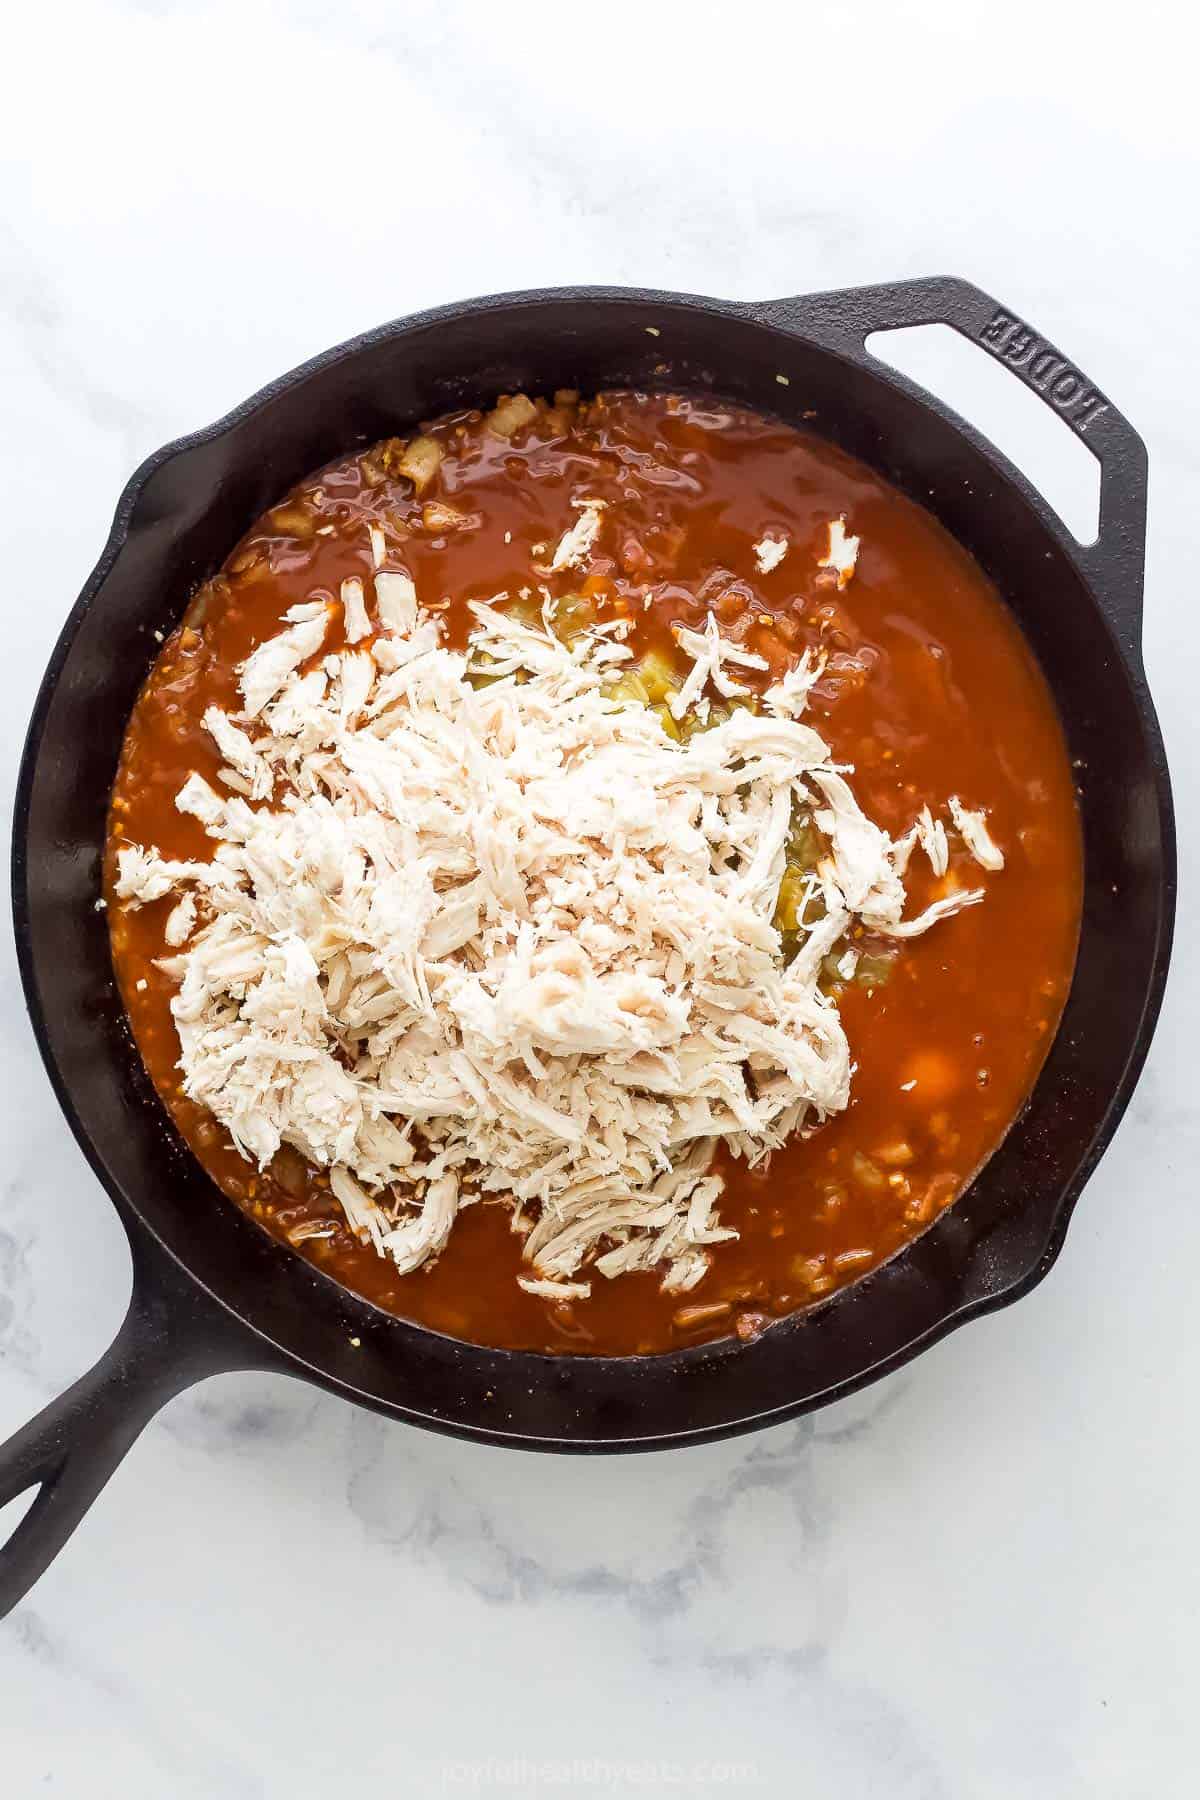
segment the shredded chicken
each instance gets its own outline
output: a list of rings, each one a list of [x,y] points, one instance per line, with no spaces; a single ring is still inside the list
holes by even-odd
[[[704,688],[709,682],[723,698],[733,698],[746,695],[751,691],[726,673],[726,664],[765,672],[770,667],[763,657],[743,650],[735,643],[721,636],[714,614],[710,611],[707,615],[704,631],[698,632],[680,625],[674,626],[674,635],[679,646],[692,661],[693,666],[681,688],[669,697],[669,706],[673,717],[679,720],[699,701],[702,718],[707,716],[708,705],[702,698]]]
[[[1004,854],[989,833],[984,814],[965,807],[957,796],[951,795],[947,803],[955,826],[972,856],[985,869],[993,871],[1003,870],[1005,864]]]
[[[854,919],[891,936],[913,935],[982,894],[955,893],[905,921],[902,864],[908,852],[865,817],[819,734],[796,718],[822,665],[807,658],[768,693],[768,714],[742,709],[714,728],[677,743],[652,709],[608,697],[614,674],[630,654],[611,625],[562,644],[548,627],[523,624],[481,603],[466,655],[443,647],[438,621],[420,613],[407,575],[375,575],[377,619],[357,648],[323,658],[325,606],[299,606],[241,668],[242,714],[208,713],[204,725],[247,792],[222,793],[193,773],[175,800],[214,840],[211,861],[167,861],[145,846],[122,848],[116,894],[131,906],[174,900],[164,933],[184,1087],[261,1167],[286,1144],[323,1169],[354,1234],[407,1273],[440,1253],[462,1206],[493,1198],[508,1205],[523,1236],[524,1287],[548,1298],[585,1299],[593,1277],[656,1269],[667,1292],[687,1292],[705,1277],[713,1245],[736,1234],[719,1221],[716,1147],[752,1163],[848,1104],[852,1064],[839,1012],[817,984],[823,958],[841,944],[843,972],[857,959],[841,942]],[[787,963],[774,921],[795,811],[814,817],[830,851],[812,878],[825,910]],[[694,665],[681,704],[700,706],[706,681],[727,697],[742,692],[726,665],[763,669],[763,660],[722,639],[710,614],[704,631],[677,634]]]
[[[560,1303],[576,1299],[587,1299],[591,1295],[591,1282],[582,1282],[550,1281],[531,1276],[518,1275],[517,1280],[519,1286],[525,1291],[533,1295]]]
[[[411,577],[407,572],[382,570],[375,575],[376,602],[382,628],[406,636],[416,624],[418,608],[416,589]]]
[[[839,591],[845,587],[855,571],[861,539],[846,533],[846,518],[842,516],[828,523],[828,548],[825,556],[818,559],[818,567],[832,571],[835,576]]]
[[[197,908],[194,893],[186,891],[172,909],[166,921],[164,929],[164,940],[169,947],[177,948],[186,942],[195,927],[197,916]]]
[[[940,878],[946,874],[948,866],[948,847],[945,828],[940,820],[935,821],[927,805],[922,807],[914,827],[918,840],[928,859],[934,876]]]
[[[787,717],[799,717],[805,710],[810,692],[823,675],[827,660],[824,652],[815,652],[806,648],[799,661],[782,676],[781,680],[770,687],[764,695],[765,704],[774,713]]]
[[[946,874],[949,861],[949,849],[945,828],[941,820],[935,820],[926,804],[922,808],[909,832],[895,846],[893,861],[898,873],[902,875],[906,872],[913,850],[919,845],[927,857],[934,876],[940,878]]]
[[[348,642],[357,642],[370,634],[371,626],[366,606],[362,579],[355,577],[348,577],[342,581],[340,590],[344,613],[345,634]]]
[[[570,567],[581,567],[585,565],[599,535],[605,502],[593,499],[572,502],[581,509],[579,518],[561,537],[549,566],[552,573]]]
[[[324,641],[328,622],[325,604],[311,601],[291,608],[286,616],[291,623],[291,627],[258,647],[247,660],[242,669],[241,688],[245,702],[244,715],[247,720],[256,718],[266,705],[278,693],[290,674],[316,653]]]
[[[762,539],[754,544],[753,551],[757,568],[760,573],[769,573],[781,563],[788,553],[789,541],[786,536],[775,538],[765,534]]]

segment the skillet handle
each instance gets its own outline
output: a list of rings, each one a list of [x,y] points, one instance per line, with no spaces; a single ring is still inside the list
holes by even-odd
[[[156,1246],[134,1242],[134,1295],[116,1339],[92,1369],[0,1447],[0,1507],[37,1486],[36,1498],[0,1550],[0,1619],[21,1600],[53,1560],[150,1419],[170,1398],[206,1376],[235,1369],[278,1365],[255,1351],[255,1340],[180,1275]]]
[[[1093,544],[1081,545],[1068,535],[1071,552],[1101,600],[1106,617],[1135,664],[1140,658],[1147,496],[1147,453],[1142,439],[1111,401],[1063,354],[1012,311],[969,282],[953,277],[935,277],[765,303],[748,309],[756,318],[813,339],[910,391],[922,391],[869,353],[864,340],[875,331],[944,323],[989,353],[1062,419],[1097,457],[1101,471],[1099,533]]]

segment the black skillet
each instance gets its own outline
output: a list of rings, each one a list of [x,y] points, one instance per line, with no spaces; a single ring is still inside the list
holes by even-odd
[[[253,1367],[297,1375],[396,1418],[487,1443],[551,1450],[632,1451],[695,1443],[778,1422],[834,1399],[894,1368],[962,1322],[1028,1292],[1055,1260],[1075,1201],[1125,1109],[1151,1039],[1167,971],[1175,889],[1175,853],[1168,769],[1139,654],[1147,474],[1144,445],[1122,416],[1066,358],[984,294],[957,279],[935,279],[751,305],[625,289],[554,291],[483,298],[382,327],[289,373],[221,422],[150,457],[121,496],[108,546],[63,629],[36,703],[20,774],[14,823],[13,896],[18,955],[33,1029],[63,1111],[127,1229],[134,1262],[133,1302],[115,1342],[95,1368],[0,1449],[0,1505],[36,1485],[40,1491],[0,1554],[0,1614],[13,1606],[50,1562],[147,1421],[176,1392],[214,1372]],[[665,384],[712,389],[822,432],[927,506],[994,578],[1032,644],[1056,696],[1079,777],[1086,850],[1086,888],[1078,965],[1059,1034],[1024,1114],[960,1201],[888,1264],[812,1312],[777,1323],[752,1345],[724,1342],[649,1358],[558,1358],[474,1348],[378,1312],[275,1243],[220,1195],[173,1132],[133,1048],[114,985],[104,916],[95,910],[106,806],[125,722],[157,641],[254,518],[304,474],[349,448],[499,391]],[[871,331],[937,322],[949,323],[1028,384],[1096,453],[1102,479],[1099,539],[1081,548],[1019,473],[961,419],[876,360],[864,346]]]

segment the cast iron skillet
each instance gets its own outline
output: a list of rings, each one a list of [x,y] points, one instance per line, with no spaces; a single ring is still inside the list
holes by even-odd
[[[1146,489],[1145,447],[1116,409],[1058,352],[984,294],[957,279],[934,279],[753,305],[613,288],[486,297],[382,327],[288,374],[219,423],[150,457],[121,496],[110,540],[60,636],[37,701],[20,774],[14,825],[13,894],[18,953],[32,1025],[64,1113],[127,1229],[135,1267],[132,1305],[114,1344],[93,1370],[0,1449],[0,1505],[36,1484],[40,1491],[0,1555],[0,1613],[14,1605],[52,1559],[147,1421],[171,1395],[214,1372],[253,1367],[299,1376],[396,1418],[480,1441],[534,1449],[623,1452],[694,1443],[774,1423],[843,1395],[911,1357],[961,1322],[1028,1292],[1055,1260],[1075,1201],[1122,1114],[1150,1043],[1167,969],[1176,882],[1169,774],[1139,655]],[[133,1048],[113,980],[104,916],[95,909],[107,801],[125,722],[156,642],[254,518],[304,474],[351,447],[501,391],[632,384],[704,387],[812,426],[927,505],[995,579],[1032,643],[1057,698],[1080,777],[1087,880],[1078,965],[1059,1034],[1024,1114],[960,1202],[885,1266],[814,1311],[776,1324],[754,1344],[719,1343],[648,1358],[559,1358],[475,1348],[380,1313],[272,1241],[217,1191],[173,1132]],[[1096,453],[1102,473],[1099,539],[1081,548],[1014,468],[963,421],[876,360],[863,343],[872,330],[944,321],[997,357],[1053,407]]]

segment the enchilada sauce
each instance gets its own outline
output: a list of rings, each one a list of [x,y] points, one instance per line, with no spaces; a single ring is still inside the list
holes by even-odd
[[[395,472],[398,448],[376,446],[321,470],[254,526],[163,646],[131,716],[113,794],[106,880],[115,967],[139,1051],[176,1126],[219,1188],[267,1230],[376,1305],[443,1332],[493,1346],[614,1354],[657,1351],[732,1333],[744,1336],[868,1273],[954,1201],[1015,1120],[1051,1042],[1071,979],[1081,898],[1081,844],[1071,770],[1052,700],[1024,639],[981,570],[930,516],[868,469],[817,438],[715,400],[611,393],[581,406],[565,395],[506,439],[470,412],[434,424],[445,458],[423,494]],[[654,1273],[594,1279],[591,1300],[556,1306],[517,1287],[521,1243],[502,1204],[463,1209],[439,1260],[407,1277],[353,1238],[323,1176],[286,1149],[265,1173],[245,1161],[212,1118],[181,1094],[170,979],[156,966],[171,898],[131,911],[112,897],[116,852],[124,841],[156,846],[166,856],[209,858],[213,844],[173,800],[190,770],[214,781],[220,760],[200,721],[209,704],[237,710],[236,668],[294,604],[372,570],[368,524],[385,521],[423,601],[441,611],[450,640],[465,641],[468,600],[533,589],[581,494],[609,501],[605,533],[586,570],[549,579],[558,596],[579,595],[599,618],[631,618],[630,648],[679,658],[669,627],[716,613],[723,631],[769,659],[773,678],[813,645],[829,657],[806,716],[846,764],[862,808],[893,835],[905,831],[924,802],[943,815],[949,793],[985,811],[1007,867],[985,875],[951,833],[951,877],[986,888],[986,900],[875,960],[883,946],[864,941],[859,973],[837,990],[856,1070],[849,1109],[757,1170],[726,1160],[720,1218],[741,1236],[716,1247],[710,1272],[689,1295],[664,1295]],[[853,577],[841,588],[819,565],[834,517],[862,540]],[[919,850],[907,875],[911,912],[939,891]],[[760,574],[752,548],[766,534],[789,539],[783,562]]]

